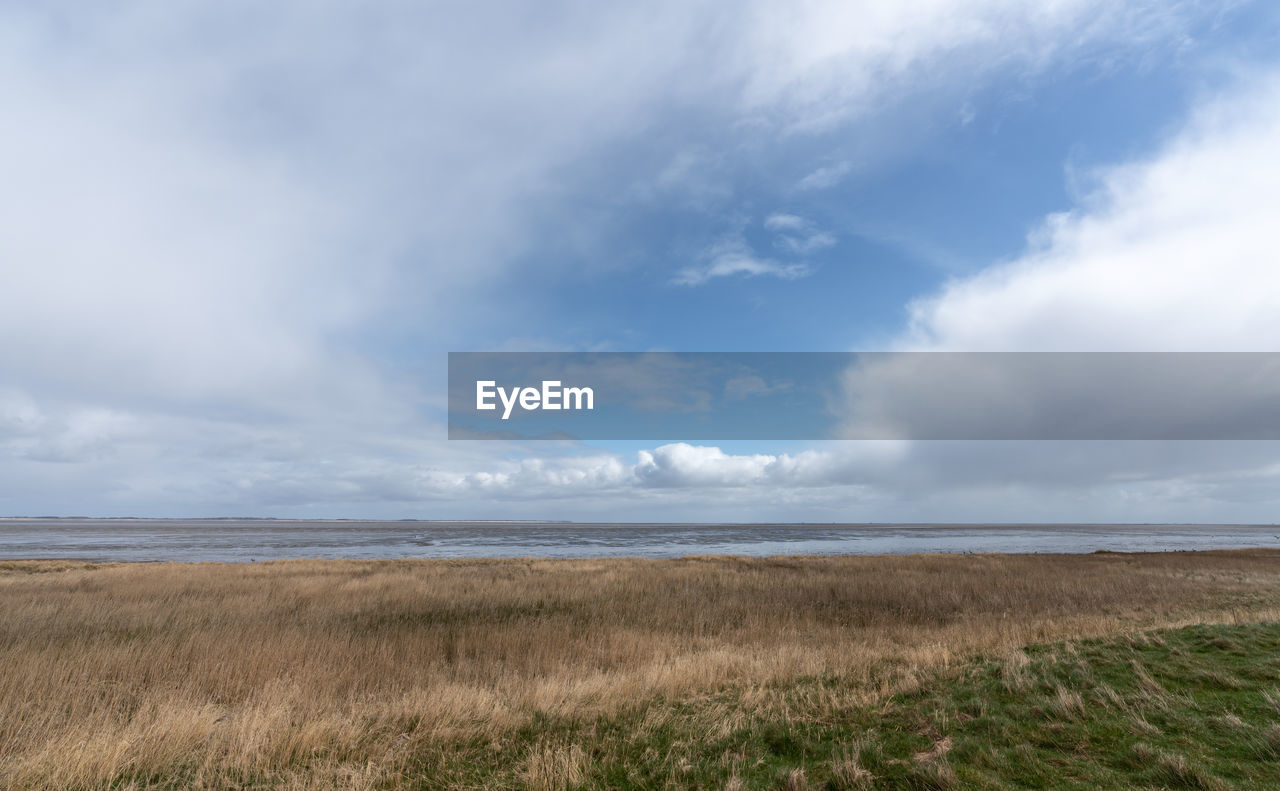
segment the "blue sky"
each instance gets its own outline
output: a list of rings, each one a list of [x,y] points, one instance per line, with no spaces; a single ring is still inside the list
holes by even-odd
[[[962,350],[1274,350],[1280,342],[1280,277],[1272,219],[1280,209],[1280,11],[1264,2],[1146,3],[871,0],[852,3],[657,3],[627,8],[574,3],[372,4],[248,3],[0,4],[0,217],[0,514],[635,519],[1275,521],[1280,451],[1273,443],[472,443],[444,440],[445,353],[460,350],[844,351],[907,348]]]

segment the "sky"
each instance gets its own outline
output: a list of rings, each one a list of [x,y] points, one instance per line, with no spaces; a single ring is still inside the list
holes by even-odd
[[[481,442],[446,439],[446,354],[451,351],[1280,351],[1280,145],[1280,6],[1263,2],[935,0],[595,3],[218,2],[0,3],[0,515],[187,516],[753,521],[1280,521],[1280,444],[1264,441]]]

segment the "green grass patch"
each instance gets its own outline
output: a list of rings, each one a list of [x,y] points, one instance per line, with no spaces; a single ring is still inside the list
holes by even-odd
[[[467,745],[408,762],[400,779],[411,787],[687,789],[916,789],[1280,789],[1280,624],[1235,626],[1198,626],[1115,639],[1035,647],[925,681],[914,693],[896,696],[876,708],[852,703],[854,692],[838,678],[816,679],[752,692],[726,691],[695,700],[639,702],[623,714],[589,722],[540,718],[511,739]]]

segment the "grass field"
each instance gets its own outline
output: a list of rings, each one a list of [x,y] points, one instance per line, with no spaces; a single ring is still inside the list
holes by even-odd
[[[1280,551],[1248,551],[1138,555],[695,558],[679,560],[291,561],[255,565],[0,562],[0,788],[42,788],[913,788],[1268,787],[1275,779],[1280,670],[1276,627],[1253,625],[1280,620]],[[1151,634],[1149,630],[1201,623],[1230,625]]]

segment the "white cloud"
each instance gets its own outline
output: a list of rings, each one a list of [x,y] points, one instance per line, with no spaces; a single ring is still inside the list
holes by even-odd
[[[675,442],[637,451],[634,463],[628,463],[620,454],[600,453],[499,462],[481,470],[463,471],[429,470],[419,479],[424,489],[465,497],[481,491],[516,499],[610,494],[631,497],[650,489],[768,489],[772,487],[804,489],[857,485],[879,474],[874,471],[901,458],[906,444],[893,441],[850,444],[837,443],[834,450],[807,450],[792,454],[730,454],[715,446]]]
[[[1210,11],[1188,2],[1119,4],[1081,0],[1023,3],[1000,0],[919,0],[849,3],[838,0],[810,0],[804,2],[755,8],[747,35],[755,62],[743,94],[744,103],[776,118],[789,129],[823,129],[866,110],[904,86],[979,78],[998,67],[1037,71],[1062,58],[1080,59],[1100,44],[1119,42],[1138,53],[1155,41],[1178,37],[1189,18]]]
[[[729,454],[717,447],[677,443],[666,444],[651,450],[640,450],[634,471],[638,484],[645,487],[731,487],[756,488],[766,491],[785,488],[799,489],[864,485],[877,476],[876,471],[901,460],[907,444],[894,441],[874,441],[854,444],[837,444],[833,450],[812,449],[793,454]]]
[[[797,279],[812,274],[813,268],[803,260],[782,261],[758,255],[744,237],[743,229],[726,236],[703,252],[698,263],[681,268],[672,279],[672,284],[688,286],[700,286],[716,278],[738,276],[770,276],[786,280]],[[822,230],[810,220],[793,214],[777,213],[765,217],[762,227],[774,234],[774,247],[781,252],[794,258],[809,255],[833,246],[836,242],[833,235]]]
[[[640,451],[635,471],[639,479],[647,486],[746,486],[759,485],[765,481],[769,470],[778,463],[778,457],[764,454],[733,456],[725,453],[718,448],[678,443],[659,447],[653,451]]]
[[[484,493],[498,512],[527,519],[531,514],[586,519],[660,519],[864,521],[1226,521],[1264,520],[1280,478],[1280,448],[1270,442],[932,442],[830,442],[796,453],[729,453],[716,446],[673,443],[637,452],[634,464],[613,453],[497,464],[485,472],[435,475],[419,496],[463,501]],[[551,511],[535,503],[556,503]]]
[[[266,389],[287,401],[324,379],[373,379],[374,373],[335,352],[337,340],[359,333],[389,310],[406,310],[444,327],[461,295],[483,298],[481,289],[533,234],[528,210],[558,167],[695,101],[709,102],[720,123],[767,118],[790,124],[816,116],[869,113],[899,85],[934,79],[938,59],[979,72],[985,60],[1016,61],[1006,49],[993,57],[989,41],[1035,34],[1017,57],[1043,61],[1047,42],[1117,41],[1141,14],[1107,15],[1109,26],[1088,12],[1106,5],[1079,0],[1030,9],[1018,2],[811,3],[787,9],[675,3],[644,11],[575,9],[570,25],[531,25],[527,15],[458,10],[446,15],[381,5],[349,11],[303,3],[176,6],[138,1],[105,16],[71,3],[8,10],[0,79],[9,122],[0,145],[8,233],[0,242],[7,278],[0,305],[5,331],[41,326],[24,344],[3,344],[0,361],[16,380],[51,377],[76,390],[95,391],[103,384],[206,400],[214,393],[259,404]],[[803,276],[806,266],[726,249],[711,262],[676,275],[685,284],[730,275]],[[806,248],[829,246],[829,236],[819,233],[782,242]],[[680,182],[679,168],[661,177]]]
[[[1206,100],[1183,129],[1151,155],[1095,173],[1097,188],[1073,211],[1047,218],[1022,256],[953,282],[911,306],[909,330],[897,345],[903,349],[979,351],[1274,351],[1280,343],[1280,268],[1274,266],[1280,194],[1280,76],[1270,74],[1242,84],[1231,94]],[[878,484],[889,489],[905,486],[922,498],[955,503],[961,511],[981,503],[994,514],[1050,514],[1049,518],[1135,519],[1140,520],[1271,519],[1280,485],[1277,442],[929,442],[912,444],[902,479]],[[994,387],[990,408],[1015,421],[1030,407],[1067,419],[1081,403],[1058,403],[1056,392],[1008,392],[997,382],[964,382],[958,377],[950,386]],[[1193,409],[1227,382],[1200,380],[1198,369],[1186,371],[1187,380],[1166,390],[1170,409]],[[856,392],[876,391],[875,382],[859,381]],[[994,496],[1010,486],[1004,506]],[[952,393],[945,384],[938,387],[939,398]],[[854,415],[866,404],[850,402]],[[1043,508],[1030,502],[1041,495]]]
[[[811,224],[803,218],[796,215],[781,213],[777,213],[767,217],[764,221],[764,227],[769,230],[776,232],[804,231],[811,227]]]
[[[783,262],[758,256],[739,235],[722,240],[703,253],[701,263],[684,267],[677,272],[672,281],[675,285],[698,286],[716,278],[736,276],[771,276],[786,280],[796,279],[808,275],[811,271],[809,266],[801,262]]]
[[[730,378],[725,382],[724,394],[727,399],[738,400],[784,392],[792,389],[794,383],[784,380],[771,383],[759,376],[752,374],[746,374]]]
[[[1280,346],[1280,267],[1275,266],[1280,191],[1280,76],[1260,79],[1201,107],[1187,128],[1148,158],[1099,171],[1097,189],[1078,210],[1050,217],[1033,236],[1030,250],[1014,260],[951,283],[939,293],[913,303],[907,347],[956,350],[1035,350],[1270,351]]]
[[[764,227],[776,234],[774,245],[794,255],[807,255],[833,246],[836,242],[834,235],[821,230],[815,223],[797,215],[778,213],[765,218]]]
[[[853,163],[845,161],[834,164],[820,166],[806,175],[797,183],[795,188],[800,191],[817,190],[827,189],[841,182],[853,169]]]

